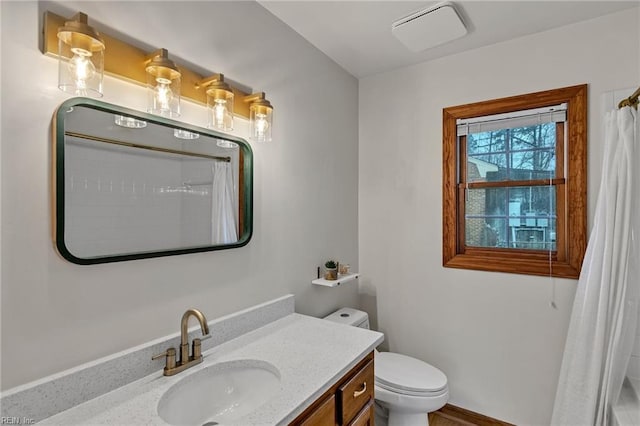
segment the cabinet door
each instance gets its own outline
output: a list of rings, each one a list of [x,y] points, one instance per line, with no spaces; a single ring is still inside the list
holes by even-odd
[[[348,426],[374,426],[374,411],[375,409],[373,399],[362,409]]]
[[[374,390],[374,366],[371,360],[362,368],[349,380],[339,387],[337,394],[340,406],[339,413],[340,423],[345,425],[350,423],[353,418],[359,413],[366,404],[373,400]]]
[[[299,424],[302,426],[336,426],[335,396],[331,395],[307,417]]]

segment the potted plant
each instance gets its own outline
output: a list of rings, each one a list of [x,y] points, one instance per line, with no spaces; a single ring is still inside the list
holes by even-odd
[[[330,260],[326,262],[325,263],[325,279],[328,280],[337,280],[338,273],[337,272],[337,265],[335,261],[334,260]]]

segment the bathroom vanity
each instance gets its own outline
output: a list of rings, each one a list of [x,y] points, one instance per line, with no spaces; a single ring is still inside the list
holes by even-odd
[[[327,426],[340,425],[361,426],[373,424],[374,406],[374,355],[372,351],[351,370],[340,379],[290,424],[297,426]]]
[[[149,343],[6,392],[2,399],[2,416],[23,416],[45,424],[66,425],[174,424],[272,425],[367,425],[373,413],[373,390],[374,386],[373,349],[384,340],[381,333],[294,313],[294,297],[290,295],[208,322],[212,338],[202,342],[203,362],[173,376],[163,376],[164,359],[152,361],[150,357],[180,343],[179,333]],[[201,337],[200,325],[189,333],[191,339]]]

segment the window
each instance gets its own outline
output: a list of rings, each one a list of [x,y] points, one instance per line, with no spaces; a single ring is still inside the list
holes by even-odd
[[[578,278],[586,245],[586,113],[587,85],[559,89],[447,108],[443,109],[443,265],[448,267],[574,278]]]

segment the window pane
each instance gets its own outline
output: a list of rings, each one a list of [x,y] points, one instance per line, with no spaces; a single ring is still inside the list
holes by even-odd
[[[550,212],[555,217],[556,207],[555,186],[535,186],[533,187],[517,187],[509,188],[509,200],[510,204],[516,202],[520,207],[520,216],[526,216],[535,211],[536,216],[548,216]],[[510,209],[509,215],[511,216],[513,211],[517,214],[517,209]]]
[[[516,128],[510,130],[510,150],[523,150],[541,148],[554,148],[556,144],[556,123],[546,123],[541,125]]]
[[[468,155],[484,154],[498,152],[505,152],[508,146],[507,141],[508,136],[506,130],[499,130],[497,131],[474,133],[469,133],[467,140],[467,145]]]
[[[515,152],[511,154],[510,180],[523,180],[546,179],[555,177],[555,150],[531,150],[529,151],[523,151]]]
[[[528,187],[494,188],[471,189],[467,191],[465,218],[466,225],[465,238],[467,246],[480,247],[496,247],[541,250],[556,250],[556,186],[532,186]]]
[[[507,220],[504,218],[474,218],[467,219],[465,233],[467,246],[480,247],[490,247],[494,248],[499,247],[505,248],[507,239]]]
[[[544,226],[528,227],[530,226],[512,227],[510,228],[512,233],[511,238],[511,244],[512,248],[538,250],[547,250],[556,251],[556,233],[555,231],[556,223],[555,219],[550,219],[548,227]],[[539,221],[545,221],[548,219],[536,219]]]
[[[503,172],[507,170],[507,154],[503,152],[504,153],[488,154],[479,154],[468,157],[467,170],[467,182],[481,182],[497,180],[504,180],[507,178],[495,178],[503,174],[501,171]]]
[[[467,137],[467,182],[518,180],[547,179],[555,177],[556,161],[555,152],[556,142],[555,123],[545,123],[540,125],[477,133],[470,133]]]

